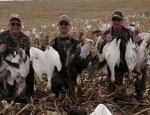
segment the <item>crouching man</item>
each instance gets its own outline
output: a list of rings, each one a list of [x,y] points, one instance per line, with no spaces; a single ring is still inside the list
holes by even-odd
[[[29,38],[22,32],[21,33],[22,26],[22,22],[21,17],[17,14],[12,14],[9,19],[8,24],[8,30],[4,31],[5,32],[0,33],[0,57],[6,58],[9,53],[13,54],[15,50],[18,54],[22,55],[22,50],[29,50],[30,46]],[[34,72],[32,67],[30,63],[30,70],[28,76],[26,78],[26,88],[25,95],[26,103],[31,103],[34,90]],[[6,74],[1,74],[5,76],[1,78],[3,79],[0,79],[1,88],[0,91],[6,97],[8,97],[8,99],[13,97],[15,93],[15,83],[14,85],[10,85],[7,81],[6,84],[3,84],[3,82],[10,73],[8,70],[3,70],[5,71],[4,73]],[[5,90],[7,90],[7,94],[6,92]]]
[[[125,58],[126,44],[129,39],[132,38],[137,42],[141,40],[142,39],[138,39],[137,41],[136,36],[134,39],[133,36],[133,32],[123,26],[124,19],[123,18],[123,14],[119,11],[117,11],[112,14],[111,23],[112,21],[112,27],[108,30],[102,35],[102,40],[99,42],[97,47],[100,53],[102,53],[102,50],[105,44],[112,41],[115,38],[121,39],[120,48],[120,64],[118,68],[116,65],[115,70],[115,79],[116,77],[115,83],[111,83],[111,81],[109,81],[109,90],[110,92],[114,92],[115,90],[115,85],[119,85],[118,86],[122,85],[123,79],[123,77],[124,73],[128,71],[127,64],[125,60]],[[143,92],[145,91],[146,87],[146,83],[147,69],[147,65],[145,65],[145,66],[142,70],[142,78],[141,80],[137,80],[135,84],[135,91],[137,95],[136,96],[137,101],[142,101],[143,99]],[[108,73],[108,77],[110,78],[110,70]]]

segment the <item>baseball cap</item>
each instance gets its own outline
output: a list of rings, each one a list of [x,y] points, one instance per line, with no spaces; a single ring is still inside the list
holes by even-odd
[[[116,17],[120,19],[123,19],[123,15],[122,12],[118,11],[117,11],[112,14],[112,18]]]
[[[68,17],[69,16],[63,15],[62,14],[59,18],[59,22],[58,20],[59,24],[61,21],[67,21],[65,22],[70,23],[70,21]]]
[[[12,14],[11,16],[10,14],[9,22],[13,20],[13,19],[17,19],[21,22],[22,22],[21,17],[17,14]]]

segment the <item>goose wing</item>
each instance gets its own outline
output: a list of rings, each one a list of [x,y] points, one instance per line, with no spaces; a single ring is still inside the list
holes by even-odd
[[[137,49],[138,45],[137,47],[136,45],[131,39],[130,37],[130,39],[127,43],[126,47],[125,58],[127,65],[130,70],[133,70],[138,60],[137,59]]]
[[[84,59],[89,55],[93,45],[93,41],[92,43],[91,41],[87,43],[81,47],[81,50],[80,55],[81,59]]]
[[[112,39],[114,40],[110,42],[105,45],[103,49],[102,53],[106,60],[107,60],[112,52],[113,49],[114,51],[114,47],[115,48],[117,43],[117,39],[115,38],[116,39]]]
[[[48,59],[52,67],[53,65],[55,67],[56,65],[57,70],[60,71],[62,67],[62,66],[59,54],[58,53],[53,47],[49,46],[48,53],[46,53],[47,57],[47,61]]]

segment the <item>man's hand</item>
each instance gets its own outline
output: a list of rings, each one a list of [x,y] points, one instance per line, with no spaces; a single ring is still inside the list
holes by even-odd
[[[4,52],[5,52],[6,48],[6,45],[2,44],[0,47],[0,54]]]
[[[16,50],[19,55],[22,55],[22,50],[24,49],[21,48],[19,48]]]
[[[113,38],[110,32],[109,34],[107,34],[105,39],[106,43],[111,42]]]
[[[137,42],[141,40],[142,38],[138,35],[134,35],[133,38],[134,41]]]

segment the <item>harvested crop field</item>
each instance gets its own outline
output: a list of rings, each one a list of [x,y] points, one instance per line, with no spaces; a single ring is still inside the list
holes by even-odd
[[[88,0],[49,0],[51,1],[25,2],[18,1],[12,2],[0,2],[0,29],[7,29],[7,24],[9,16],[14,13],[20,14],[23,20],[24,24],[24,31],[29,30],[29,28],[36,28],[39,32],[39,30],[44,29],[42,31],[45,35],[49,35],[52,39],[58,32],[55,26],[51,26],[57,24],[58,17],[63,14],[65,14],[69,16],[72,22],[72,25],[76,30],[74,35],[78,34],[79,31],[86,31],[88,37],[96,41],[95,37],[91,35],[91,32],[96,29],[101,25],[100,20],[104,23],[110,23],[111,15],[116,10],[122,11],[125,17],[125,24],[127,25],[133,22],[137,22],[140,23],[139,31],[150,32],[150,0]],[[121,90],[122,87],[118,88],[114,93],[109,93],[107,90],[108,86],[108,82],[105,75],[101,72],[91,79],[87,77],[87,72],[85,71],[82,72],[82,80],[81,89],[79,92],[79,103],[75,105],[73,97],[67,96],[63,98],[65,99],[60,101],[55,98],[53,93],[44,90],[46,87],[46,82],[41,82],[35,79],[35,99],[33,104],[20,104],[8,103],[4,101],[0,102],[0,114],[7,115],[79,115],[79,113],[75,114],[71,112],[80,112],[80,115],[86,115],[85,112],[89,115],[94,109],[97,105],[101,103],[105,104],[114,115],[150,115],[150,73],[149,75],[150,69],[149,67],[146,91],[144,96],[145,96],[146,101],[142,103],[137,102],[133,97],[129,97],[123,94]],[[86,20],[88,25],[93,25],[89,30],[84,29],[84,23]],[[112,101],[117,96],[123,96],[124,100],[122,101]],[[48,27],[45,29],[41,28],[44,26]],[[1,101],[3,99],[0,97]]]

